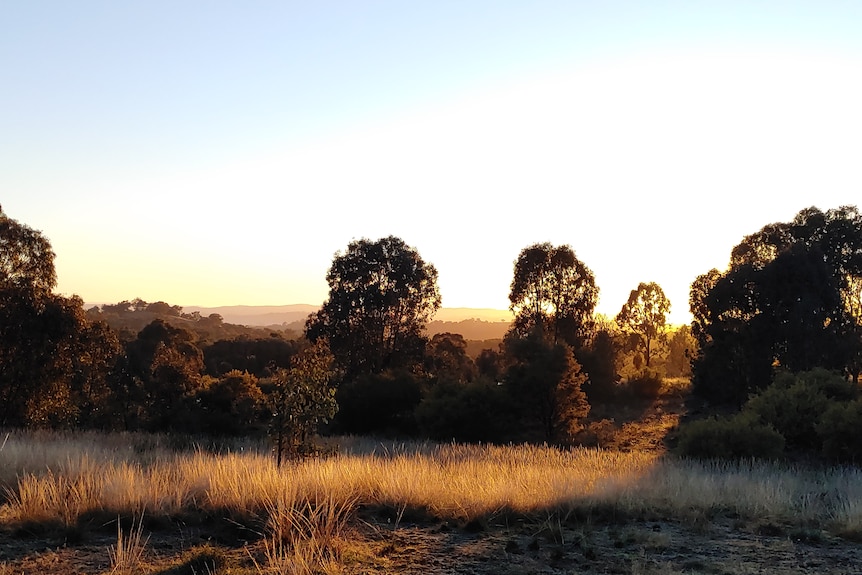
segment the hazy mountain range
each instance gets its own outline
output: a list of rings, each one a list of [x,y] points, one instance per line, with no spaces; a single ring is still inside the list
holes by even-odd
[[[508,310],[480,308],[441,308],[428,326],[429,335],[444,332],[460,333],[465,339],[478,340],[501,338],[508,328],[513,314]],[[317,310],[319,306],[303,304],[277,306],[225,306],[215,307],[183,306],[184,313],[198,312],[205,317],[211,314],[220,314],[225,322],[253,327],[272,326],[281,326],[300,331],[309,314]]]

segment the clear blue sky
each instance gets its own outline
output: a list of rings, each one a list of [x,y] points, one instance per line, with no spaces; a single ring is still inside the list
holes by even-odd
[[[43,231],[57,251],[58,290],[96,303],[139,297],[182,305],[321,303],[326,296],[325,275],[334,254],[354,238],[399,235],[439,269],[444,306],[506,308],[514,258],[533,242],[568,243],[595,274],[601,291],[599,310],[613,316],[639,281],[659,281],[672,301],[674,321],[687,321],[687,288],[696,275],[726,264],[731,249],[744,236],[773,221],[786,221],[803,207],[862,203],[862,2],[725,1],[719,2],[504,2],[276,2],[0,1],[0,201],[7,215]]]

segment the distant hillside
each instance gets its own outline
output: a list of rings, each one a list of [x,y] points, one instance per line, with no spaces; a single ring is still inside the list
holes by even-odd
[[[512,318],[511,312],[507,310],[476,308],[440,308],[429,326],[431,334],[448,331],[461,334],[467,339],[491,339],[503,336]],[[210,307],[188,306],[182,308],[185,313],[197,312],[206,317],[213,313],[218,314],[228,323],[251,326],[268,326],[298,323],[303,324],[308,315],[317,310],[319,306],[301,304],[279,306],[232,306]],[[478,334],[487,332],[494,335],[470,336],[458,329],[465,329]],[[447,324],[442,326],[431,328],[436,324]],[[457,330],[453,324],[457,324]]]
[[[198,312],[205,317],[213,313],[221,315],[225,322],[234,324],[250,326],[266,326],[288,324],[299,322],[303,323],[309,314],[317,310],[320,306],[302,304],[279,306],[236,306],[204,307],[192,306],[184,307],[183,311],[189,313]]]
[[[429,323],[427,327],[428,334],[432,336],[439,333],[454,333],[462,335],[465,340],[491,340],[502,339],[510,325],[510,321],[496,321],[492,322],[475,319],[468,319],[460,321],[440,321],[436,320]]]

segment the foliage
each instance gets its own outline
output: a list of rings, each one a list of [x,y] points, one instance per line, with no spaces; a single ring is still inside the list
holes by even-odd
[[[270,434],[274,440],[278,466],[285,456],[294,458],[312,452],[314,448],[313,438],[320,425],[328,423],[338,411],[334,381],[333,359],[325,340],[319,340],[314,344],[292,357],[290,369],[277,368],[271,381],[268,400],[272,415]]]
[[[815,386],[800,380],[787,387],[774,384],[751,398],[744,407],[744,412],[755,416],[757,420],[772,427],[783,436],[788,447],[797,448],[818,448],[819,439],[815,430],[815,425],[830,403],[825,394]]]
[[[499,381],[502,370],[502,363],[503,359],[499,350],[486,348],[481,351],[475,361],[475,364],[478,375],[492,381]]]
[[[80,424],[110,427],[111,410],[107,402],[109,379],[119,347],[117,339],[104,324],[91,322],[86,319],[80,297],[68,298],[48,293],[29,292],[17,288],[0,291],[0,404],[0,425],[32,425],[44,427],[72,427]]]
[[[660,394],[663,382],[661,374],[657,371],[645,368],[627,381],[627,386],[635,396],[644,399],[656,399]]]
[[[343,381],[339,387],[336,397],[340,408],[336,422],[338,430],[343,433],[360,434],[374,434],[388,436],[414,435],[416,428],[414,413],[422,398],[422,384],[417,376],[405,370],[388,370],[379,374],[367,374],[352,380]]]
[[[645,283],[641,282],[636,290],[632,290],[628,299],[616,317],[616,322],[624,332],[636,334],[638,346],[643,351],[647,369],[651,366],[654,345],[664,340],[665,334],[666,316],[670,309],[670,302],[659,285],[655,282]]]
[[[785,441],[781,434],[771,427],[760,422],[754,416],[747,414],[738,414],[731,418],[711,418],[693,421],[681,427],[676,448],[677,453],[684,456],[708,459],[741,459],[752,458],[777,459],[783,454]]]
[[[462,335],[450,333],[440,333],[434,335],[428,343],[425,350],[424,365],[425,373],[439,381],[451,381],[464,383],[472,381],[476,374],[476,366],[467,353],[467,345]]]
[[[822,415],[817,423],[815,428],[822,444],[822,453],[826,458],[857,463],[862,462],[862,419],[862,398],[853,401],[844,403],[833,402]]]
[[[480,379],[466,384],[444,384],[435,386],[416,409],[417,423],[422,436],[441,441],[480,442],[498,442],[505,441],[511,432],[509,425],[514,409],[503,387],[492,381]]]
[[[508,392],[520,410],[522,418],[526,424],[538,424],[546,442],[567,443],[580,429],[580,421],[588,415],[590,407],[581,386],[587,380],[568,345],[549,341],[537,329],[526,337],[509,336],[506,341],[506,354],[510,363],[505,375],[504,383]]]
[[[674,330],[668,340],[668,355],[664,366],[666,376],[671,377],[691,377],[691,359],[696,355],[697,345],[697,340],[693,337],[690,325],[682,325]]]
[[[858,392],[855,385],[849,382],[839,374],[820,368],[795,374],[785,372],[777,375],[773,384],[751,398],[744,406],[744,413],[749,413],[763,423],[771,426],[785,438],[787,447],[816,452],[821,449],[823,438],[821,431],[826,432],[831,428],[829,424],[823,424],[823,417],[836,406],[843,405],[857,396]],[[841,417],[844,413],[834,412],[832,416],[832,428],[841,427]],[[832,436],[833,444],[837,444]]]
[[[862,216],[855,207],[843,207],[825,212],[812,207],[798,213],[792,222],[772,224],[747,237],[732,251],[730,269],[723,273],[714,270],[697,278],[692,285],[690,304],[694,318],[693,331],[699,345],[693,376],[694,391],[709,400],[741,404],[751,394],[769,385],[774,365],[795,372],[809,370],[817,366],[847,372],[858,378],[858,361],[862,347],[862,317],[853,314],[856,288],[862,275]]]
[[[203,413],[199,431],[211,435],[241,436],[251,434],[257,425],[264,420],[263,416],[266,399],[259,385],[258,378],[250,373],[233,370],[216,379],[211,380],[198,394],[196,399]]]
[[[41,233],[8,217],[0,207],[0,290],[5,291],[9,290],[29,293],[37,296],[49,294],[56,284],[56,274],[54,266],[54,254],[49,241]]]
[[[738,447],[739,440],[730,435],[737,432],[736,427],[763,427],[782,437],[782,446],[810,454],[822,454],[831,459],[848,460],[858,455],[857,443],[862,423],[859,410],[859,391],[856,385],[840,374],[820,368],[794,374],[787,372],[777,374],[772,384],[748,400],[735,417],[715,423],[693,422],[685,425],[681,430],[680,440],[683,452],[689,449],[700,450],[709,443],[712,456],[738,456],[742,454],[757,455],[746,446]],[[721,443],[720,435],[728,432],[727,445],[723,447],[712,446],[711,442]],[[685,439],[696,443],[695,447],[683,445],[683,438],[693,434],[696,439]],[[773,445],[769,443],[771,454]]]
[[[125,393],[130,400],[141,405],[141,423],[146,429],[159,430],[195,431],[200,409],[195,397],[202,388],[203,354],[194,341],[194,336],[190,331],[176,327],[161,320],[155,320],[141,330],[136,339],[126,344],[126,359],[124,367]]]
[[[205,366],[208,374],[218,377],[234,370],[246,371],[260,378],[271,376],[271,366],[289,368],[291,359],[298,350],[301,344],[297,341],[285,339],[278,334],[271,334],[270,337],[260,338],[239,337],[231,339],[217,341],[203,349]]]
[[[424,262],[417,251],[396,237],[391,236],[375,241],[364,239],[351,242],[346,252],[336,254],[326,278],[329,285],[329,295],[319,311],[309,318],[306,325],[306,335],[310,340],[327,339],[338,364],[348,381],[360,375],[378,374],[389,368],[410,367],[420,360],[425,341],[422,334],[424,327],[440,306],[441,300],[437,284],[437,272],[433,265]]]
[[[578,259],[569,245],[554,246],[549,243],[539,243],[523,248],[515,262],[514,275],[510,288],[510,308],[515,314],[513,329],[520,336],[525,336],[538,327],[555,342],[565,342],[577,349],[583,346],[592,330],[593,313],[597,303],[599,291],[592,271]]]
[[[622,346],[615,334],[606,328],[602,328],[595,333],[588,348],[579,351],[578,358],[583,367],[588,379],[584,383],[583,388],[591,404],[597,401],[609,402],[614,398],[620,377],[619,373],[620,353]]]

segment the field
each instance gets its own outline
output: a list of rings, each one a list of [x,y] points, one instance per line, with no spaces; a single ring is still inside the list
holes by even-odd
[[[264,445],[189,446],[167,436],[11,433],[0,436],[0,479],[5,497],[0,512],[0,574],[139,573],[164,574],[353,573],[729,573],[860,573],[862,560],[862,471],[854,467],[812,469],[764,463],[720,464],[678,460],[655,451],[560,450],[537,446],[387,445],[344,438],[333,455],[276,468]]]

